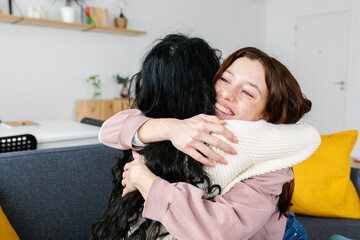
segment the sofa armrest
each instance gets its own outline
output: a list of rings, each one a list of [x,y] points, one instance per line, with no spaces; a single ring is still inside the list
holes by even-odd
[[[351,168],[351,174],[350,178],[352,181],[354,185],[359,196],[360,198],[360,168]]]

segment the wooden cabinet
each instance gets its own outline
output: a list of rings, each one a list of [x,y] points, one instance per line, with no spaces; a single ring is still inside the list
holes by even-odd
[[[102,120],[106,120],[113,115],[123,110],[129,109],[131,105],[134,102],[131,99],[129,104],[129,99],[115,99],[113,100],[78,100],[77,103],[77,116],[76,120],[79,122],[85,117],[93,118],[95,119]]]

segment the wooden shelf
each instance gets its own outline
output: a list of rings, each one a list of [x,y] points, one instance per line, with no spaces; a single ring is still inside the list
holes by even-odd
[[[24,17],[10,15],[0,14],[0,22],[14,24],[28,25],[35,26],[47,27],[67,29],[88,32],[95,32],[115,34],[122,34],[135,35],[146,34],[146,32],[142,31],[126,29],[110,27],[101,27],[87,24],[73,23],[66,23],[61,21],[41,19],[36,19]]]

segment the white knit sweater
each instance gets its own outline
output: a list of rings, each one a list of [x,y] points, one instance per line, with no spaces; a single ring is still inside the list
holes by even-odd
[[[223,137],[219,135],[215,135],[237,150],[237,155],[228,154],[216,148],[212,147],[215,152],[222,156],[227,160],[228,164],[219,164],[215,162],[216,167],[205,167],[205,170],[212,180],[212,184],[219,184],[222,189],[222,195],[229,191],[235,184],[242,180],[255,176],[279,170],[293,166],[303,161],[313,154],[320,144],[321,139],[319,134],[315,128],[306,123],[302,122],[295,124],[272,124],[263,120],[257,121],[227,120],[226,126],[239,140],[238,144],[231,143]]]

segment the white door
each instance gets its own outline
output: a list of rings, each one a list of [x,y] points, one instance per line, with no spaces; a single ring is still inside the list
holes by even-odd
[[[344,130],[345,98],[348,69],[350,30],[350,11],[340,12],[302,17],[297,18],[295,24],[295,33],[294,74],[307,98],[309,98],[313,103],[311,112],[303,119],[311,124],[322,134],[328,134]]]

